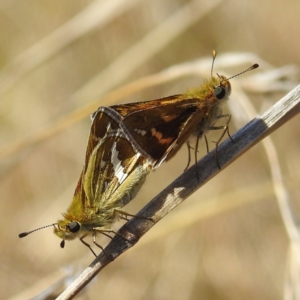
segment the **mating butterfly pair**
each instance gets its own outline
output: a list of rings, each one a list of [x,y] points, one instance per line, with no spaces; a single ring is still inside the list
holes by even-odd
[[[63,248],[66,240],[71,240],[78,238],[96,255],[89,244],[83,240],[87,235],[92,235],[94,243],[102,249],[96,242],[97,233],[105,234],[112,232],[111,225],[118,216],[128,214],[121,210],[123,206],[133,199],[144,182],[147,174],[152,170],[158,167],[162,162],[167,161],[174,156],[184,143],[187,143],[190,151],[189,138],[193,135],[199,139],[210,129],[222,129],[227,130],[227,125],[223,127],[214,127],[215,120],[229,115],[222,115],[222,106],[230,94],[231,88],[229,80],[237,75],[227,79],[224,75],[218,75],[205,82],[202,86],[187,93],[167,97],[150,101],[104,107],[100,107],[92,116],[92,124],[86,154],[85,164],[75,191],[73,200],[62,220],[44,227],[54,226],[54,233],[62,239],[61,246]],[[32,231],[21,233],[18,237],[23,237],[41,228]],[[255,64],[242,73],[255,69],[259,66]],[[217,53],[213,52],[213,62]]]

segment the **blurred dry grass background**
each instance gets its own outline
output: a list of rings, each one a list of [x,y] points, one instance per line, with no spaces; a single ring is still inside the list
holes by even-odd
[[[92,261],[93,255],[78,241],[67,243],[64,251],[59,248],[59,241],[49,228],[21,240],[17,238],[18,233],[56,222],[69,205],[83,164],[90,123],[88,115],[98,106],[116,104],[104,96],[122,85],[163,70],[171,66],[207,56],[207,78],[210,71],[210,54],[213,48],[220,54],[233,51],[253,53],[275,67],[300,63],[299,21],[300,1],[185,1],[181,0],[149,1],[81,1],[37,0],[21,1],[1,0],[0,6],[0,107],[1,137],[0,141],[1,173],[0,181],[1,189],[1,247],[0,300],[20,295],[21,299],[30,298],[23,293],[29,289],[32,296],[40,294],[46,287],[53,287],[52,295],[56,295],[63,286],[63,279],[66,274],[73,276]],[[273,189],[268,161],[262,146],[258,145],[223,171],[156,226],[133,248],[110,265],[77,299],[282,299],[287,285],[286,274],[291,271],[286,262],[291,252]],[[280,160],[284,181],[291,197],[295,214],[299,209],[299,158],[300,136],[297,117],[271,135]],[[126,210],[135,213],[156,194],[182,172],[186,163],[187,155],[185,147],[174,159],[149,175],[145,185]],[[116,103],[148,100],[182,92],[202,82],[203,78],[195,75],[164,83],[138,92],[129,97],[121,96]],[[284,89],[275,93],[252,93],[251,98],[257,110],[262,112],[285,93]],[[247,63],[237,68],[226,69],[229,74],[242,70],[251,64]],[[299,274],[299,268],[294,268],[294,280]],[[104,236],[99,243],[105,245],[108,241]],[[217,57],[215,71],[220,73]],[[271,67],[262,65],[260,72]],[[236,130],[232,122],[231,133]]]

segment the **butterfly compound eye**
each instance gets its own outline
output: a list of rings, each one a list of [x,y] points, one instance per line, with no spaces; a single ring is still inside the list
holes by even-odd
[[[71,221],[68,225],[68,230],[69,228],[70,232],[75,233],[79,231],[81,227],[79,223],[74,221],[72,223]]]
[[[224,98],[226,93],[225,88],[221,86],[219,86],[214,89],[214,94],[216,98],[220,100]]]

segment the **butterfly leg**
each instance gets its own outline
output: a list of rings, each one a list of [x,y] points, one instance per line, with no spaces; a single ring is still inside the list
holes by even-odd
[[[101,232],[101,234],[105,234],[104,235],[109,237],[112,238],[109,234],[110,233],[114,234],[126,240],[126,241],[131,242],[130,240],[129,240],[125,237],[117,232],[113,231],[113,230],[100,228],[98,229],[99,228],[94,228],[95,231],[97,231],[97,230]],[[99,245],[94,242],[94,243],[104,251],[104,249]]]
[[[120,217],[121,218],[127,221],[129,221],[128,217],[136,218],[141,219],[146,219],[151,221],[154,222],[154,220],[153,219],[149,217],[139,216],[131,214],[128,213],[122,210],[115,209],[114,212],[118,214]]]
[[[109,260],[113,261],[114,259],[110,256],[108,254],[103,247],[96,242],[96,231],[94,228],[93,235],[93,243],[102,250],[105,255]],[[112,237],[108,234],[104,233],[106,232],[100,232],[104,235],[112,239]]]
[[[96,242],[96,234],[94,230],[93,235],[93,243],[101,249],[104,253],[108,259],[113,260],[106,252],[103,247]],[[97,256],[97,254],[96,254],[88,243],[84,241],[84,238],[88,235],[85,235],[81,237],[80,240],[85,246],[89,248],[92,253],[93,253],[96,258]]]
[[[197,135],[196,143],[195,147],[194,152],[195,163],[197,168],[197,173],[196,171],[197,175],[197,176],[198,181],[200,177],[199,176],[197,164],[198,159],[197,155],[199,143],[199,139],[201,138],[202,134],[203,133]]]
[[[197,140],[195,150],[194,152],[195,156],[195,164],[197,165],[198,160],[197,156],[198,148],[199,141],[203,134],[204,133],[200,133],[197,137]],[[204,138],[205,140],[207,153],[209,153],[209,148],[208,141],[206,135],[204,135]],[[198,167],[197,169],[197,176],[198,180],[200,179],[198,171]]]
[[[199,141],[203,134],[202,131],[197,137],[195,148],[192,147],[189,142],[186,142],[188,150],[188,163],[185,169],[184,168],[184,173],[187,170],[190,164],[191,160],[191,149],[195,150],[194,151],[194,155],[195,163],[196,165],[198,160],[197,154],[198,150]],[[206,135],[204,135],[205,140],[206,144],[207,153],[209,153],[209,148],[208,141]],[[199,175],[197,170],[197,176],[199,180]]]
[[[214,142],[216,145],[216,150],[215,155],[217,163],[219,169],[221,169],[219,162],[218,155],[218,147],[224,136],[227,132],[228,137],[230,138],[233,143],[234,141],[231,136],[229,132],[229,124],[231,119],[231,115],[230,114],[226,114],[224,115],[220,115],[215,119],[219,119],[227,117],[228,118],[226,122],[225,126],[214,126],[214,125],[210,127],[210,130],[220,130],[222,129],[223,131],[221,135],[218,140]]]
[[[210,130],[218,130],[223,129],[223,131],[224,131],[219,140],[222,140],[223,136],[224,138],[225,133],[227,133],[229,138],[230,138],[233,143],[234,141],[231,136],[229,132],[229,124],[231,120],[231,114],[223,114],[225,115],[220,115],[216,117],[216,119],[227,118],[227,120],[225,126],[214,126],[214,125],[210,127]]]
[[[207,153],[209,153],[209,146],[208,141],[206,135],[204,135],[206,145]]]
[[[197,139],[196,146],[194,149],[190,144],[190,142],[186,142],[186,143],[188,150],[188,162],[186,168],[185,167],[184,172],[189,168],[191,161],[191,149],[194,150],[195,159],[195,163],[196,163],[198,159],[197,158],[198,146],[199,142],[198,142],[202,135],[202,132],[201,134],[197,136]],[[208,142],[206,136],[205,137],[207,152],[208,153],[209,151]]]
[[[96,258],[98,256],[96,254],[88,243],[84,241],[84,238],[88,235],[85,235],[81,237],[80,240],[85,246],[89,248],[92,253],[93,253]]]
[[[191,160],[191,149],[193,149],[193,147],[191,146],[189,141],[186,142],[186,143],[188,150],[188,162],[186,168],[185,166],[184,172],[187,170],[190,164]]]

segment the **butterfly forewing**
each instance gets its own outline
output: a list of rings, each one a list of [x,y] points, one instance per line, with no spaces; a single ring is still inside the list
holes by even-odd
[[[144,156],[150,159],[154,168],[159,166],[163,161],[168,160],[175,155],[182,145],[193,134],[201,136],[206,129],[211,125],[211,115],[217,104],[219,104],[212,91],[208,90],[211,94],[206,94],[206,98],[202,98],[201,92],[196,93],[176,95],[151,101],[112,106],[104,109],[103,112],[115,116],[116,121],[121,118],[120,127],[125,134],[139,152]]]
[[[109,114],[105,113],[104,113],[99,109],[91,116],[92,122],[89,139],[88,142],[86,154],[85,167],[87,167],[90,156],[93,150],[99,143],[104,137],[111,133],[116,133],[120,130],[119,128],[119,124],[121,119],[120,116],[115,116],[112,118]]]

